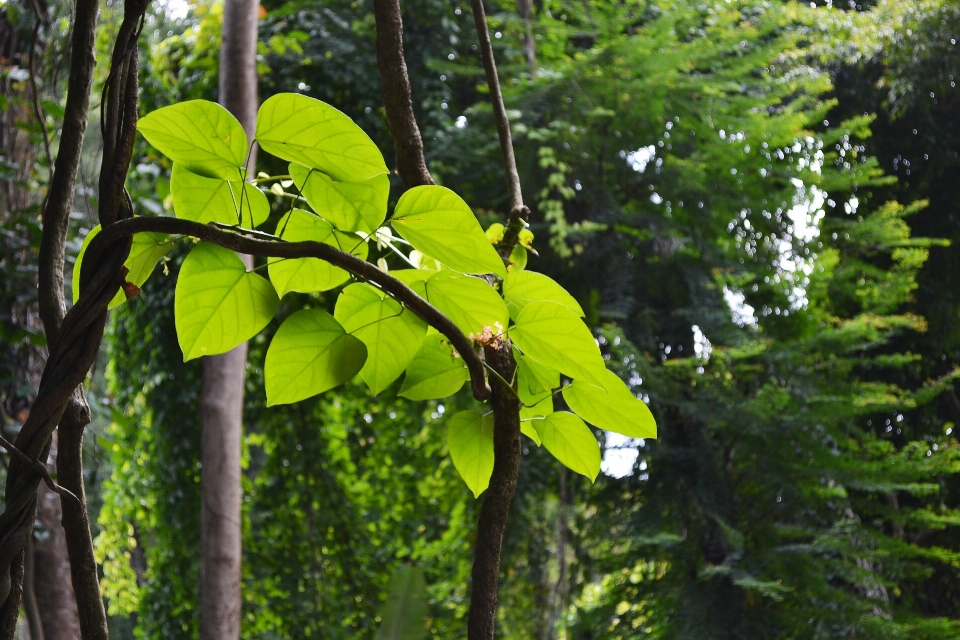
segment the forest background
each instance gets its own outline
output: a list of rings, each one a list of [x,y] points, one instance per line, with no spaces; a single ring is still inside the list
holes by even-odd
[[[658,421],[659,440],[636,441],[600,431],[605,469],[595,484],[568,471],[527,439],[504,547],[499,638],[960,638],[960,449],[952,432],[960,416],[960,258],[957,190],[960,146],[960,6],[944,0],[837,4],[782,1],[522,0],[487,6],[524,189],[534,196],[535,267],[563,284],[581,303],[610,368],[650,405]],[[359,383],[287,407],[263,407],[263,358],[276,322],[250,344],[244,424],[244,638],[375,637],[392,575],[407,562],[425,572],[426,636],[460,638],[468,600],[473,530],[479,506],[445,454],[445,422],[468,398],[416,403],[396,398],[397,385],[374,397]],[[173,325],[174,278],[156,274],[137,298],[115,311],[88,393],[96,418],[85,444],[86,477],[112,637],[198,638],[199,506],[199,364],[183,363]],[[70,6],[44,3],[43,56],[16,56],[36,32],[33,4],[1,3],[0,102],[0,416],[6,436],[15,434],[35,391],[44,345],[36,311],[36,257],[40,236],[39,214],[63,107]],[[463,195],[485,226],[510,207],[468,4],[447,0],[404,0],[405,49],[428,165],[436,180]],[[337,0],[263,2],[259,30],[260,98],[291,90],[325,100],[353,118],[392,159],[377,70],[371,2]],[[221,11],[215,3],[153,5],[141,39],[142,113],[188,98],[216,99]],[[43,618],[71,617],[56,494],[41,489],[32,580]],[[168,212],[170,163],[140,140],[128,185],[138,212]],[[99,134],[90,126],[70,231],[74,253],[94,223]],[[120,7],[103,3],[97,58],[106,57]],[[279,318],[300,307],[295,295],[285,297]],[[100,77],[96,78],[92,115],[98,117]],[[332,308],[333,294],[313,296]],[[176,273],[176,256],[161,271]]]

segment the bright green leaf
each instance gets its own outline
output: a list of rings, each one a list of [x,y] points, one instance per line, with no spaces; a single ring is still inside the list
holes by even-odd
[[[361,341],[348,333],[331,315],[321,309],[309,309],[295,312],[281,324],[267,351],[264,370],[265,385],[268,405],[293,403],[313,396],[338,386],[354,377],[362,368],[367,357],[367,349]]]
[[[324,172],[335,180],[345,182],[360,182],[388,172],[382,155],[368,135],[347,116],[328,104],[306,96],[283,92],[264,101],[258,112],[256,139],[262,149],[289,162],[295,162]]]
[[[239,256],[234,252],[212,244],[201,243],[192,249],[182,264],[175,292],[175,322],[178,339],[186,361],[202,356],[227,352],[257,334],[273,317],[278,304],[278,298],[272,285],[263,277],[247,270]]]
[[[435,273],[426,283],[426,299],[452,320],[465,335],[480,336],[488,326],[494,334],[503,332],[509,320],[509,314],[503,301],[494,289],[481,279],[448,271]]]
[[[525,248],[518,244],[512,250],[509,259],[510,264],[507,272],[523,271],[526,267],[528,262],[528,252]]]
[[[369,357],[360,374],[373,393],[377,394],[399,377],[417,355],[426,334],[426,323],[414,313],[389,296],[385,296],[377,289],[365,283],[355,283],[345,288],[338,297],[334,315],[347,331],[358,338],[366,345]]]
[[[524,435],[533,440],[538,447],[542,445],[539,435],[536,430],[533,423],[535,419],[524,419],[521,414],[520,432]]]
[[[607,370],[602,375],[604,382],[604,390],[593,385],[575,381],[571,386],[563,390],[563,397],[571,409],[583,419],[600,428],[634,438],[657,438],[657,428],[655,420],[646,404],[635,396],[617,375]]]
[[[248,153],[248,139],[242,127],[235,117],[223,107],[215,103],[203,100],[192,100],[171,105],[154,111],[139,120],[136,126],[151,145],[176,163],[193,172],[207,177],[234,180],[239,179]]]
[[[526,357],[517,357],[518,367],[517,373],[518,377],[518,392],[521,397],[529,397],[542,396],[560,387],[560,372],[550,368]]]
[[[390,275],[410,286],[418,282],[424,282],[437,273],[437,271],[425,269],[400,269],[389,271]]]
[[[152,274],[158,262],[172,249],[174,244],[168,235],[159,233],[145,232],[134,234],[130,253],[124,265],[128,270],[127,281],[140,288]],[[80,293],[80,267],[88,245],[99,232],[101,228],[98,224],[88,233],[83,242],[77,256],[72,277],[72,291],[73,305],[78,301]],[[124,303],[127,299],[125,293],[121,289],[109,304],[107,308],[112,309]]]
[[[512,318],[516,319],[520,312],[531,302],[544,301],[553,301],[565,306],[579,316],[583,317],[584,313],[577,301],[562,287],[548,276],[535,272],[516,270],[511,270],[503,282],[504,298]]]
[[[270,213],[270,204],[261,190],[251,183],[234,180],[230,181],[218,178],[210,178],[193,173],[179,164],[174,164],[170,186],[173,199],[174,212],[178,218],[202,223],[217,222],[249,228],[254,228],[266,221]]]
[[[482,415],[476,411],[470,410],[457,413],[449,419],[447,430],[447,444],[455,467],[476,498],[488,487],[494,464],[494,448],[493,435],[494,421],[492,413]]]
[[[557,370],[573,379],[583,379],[588,382],[603,386],[602,376],[606,369],[598,347],[590,331],[579,317],[572,311],[559,303],[550,301],[530,302],[517,317],[515,326],[510,330],[510,336],[516,346],[528,357],[543,365]]]
[[[416,567],[405,564],[400,566],[392,578],[390,588],[381,618],[381,623],[376,640],[422,640],[427,634],[426,622],[429,611],[428,595],[423,570]]]
[[[598,443],[593,433],[580,418],[570,412],[556,412],[533,422],[543,444],[552,455],[570,469],[595,481],[600,469],[601,455]]]
[[[469,206],[454,192],[443,187],[430,185],[416,187],[405,192],[398,202],[391,223],[400,235],[421,252],[434,258],[453,270],[471,274],[495,273],[503,278],[506,274],[503,262],[491,244]]]
[[[339,182],[332,180],[325,174],[296,163],[290,163],[290,172],[298,189],[316,213],[342,231],[361,231],[372,234],[386,218],[389,189],[389,178],[387,174],[382,174],[361,182]]]
[[[325,261],[317,258],[280,259],[271,257],[268,261],[268,271],[270,279],[281,297],[291,291],[306,293],[326,291],[346,282],[351,277],[348,272]],[[349,252],[365,260],[368,254],[367,244],[357,236],[336,231],[331,224],[311,213],[301,209],[293,209],[280,220],[277,226],[276,235],[288,241],[294,242],[311,240],[324,243]]]
[[[407,368],[403,385],[398,395],[413,400],[424,400],[444,398],[456,393],[470,377],[463,360],[455,351],[446,338],[438,333],[426,337],[419,352]]]

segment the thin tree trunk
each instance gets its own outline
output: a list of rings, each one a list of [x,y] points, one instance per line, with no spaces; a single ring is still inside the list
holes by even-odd
[[[518,7],[519,13],[524,25],[524,54],[527,62],[530,68],[531,77],[536,77],[536,43],[532,28],[532,0],[518,0]]]
[[[240,465],[243,399],[247,345],[242,344],[230,352],[205,359],[203,365],[201,461],[201,510],[200,630],[203,640],[236,640],[240,637],[242,540],[241,505],[242,497]],[[259,4],[256,0],[225,0],[220,61],[219,101],[240,121],[251,141],[254,137],[257,106],[256,46]],[[251,152],[246,165],[251,172],[255,164],[255,152]],[[248,268],[252,267],[252,259],[243,257]]]

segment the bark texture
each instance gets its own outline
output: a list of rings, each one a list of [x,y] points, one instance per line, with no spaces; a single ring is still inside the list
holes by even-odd
[[[397,171],[407,189],[417,186],[435,184],[426,165],[421,135],[414,115],[411,90],[403,49],[403,27],[399,0],[374,0],[374,7],[377,37],[376,42],[378,64],[387,120],[395,146],[397,161]]]
[[[501,377],[491,376],[490,383],[492,391],[491,404],[494,415],[494,467],[480,512],[472,575],[472,588],[468,622],[468,640],[493,640],[495,633],[495,621],[498,602],[497,596],[502,544],[510,507],[517,483],[521,451],[519,415],[521,404],[516,392],[516,365],[509,342],[505,340],[484,348],[487,364]],[[503,380],[513,380],[513,387],[508,386]]]
[[[201,558],[200,581],[200,632],[203,640],[236,640],[240,637],[242,544],[241,502],[242,498],[240,466],[243,398],[247,345],[243,344],[229,352],[204,359],[201,405]],[[259,4],[257,0],[226,0],[224,7],[220,64],[219,102],[237,118],[252,142],[255,135],[257,104],[256,52]],[[256,158],[254,149],[247,158],[247,167],[252,173]],[[252,260],[246,255],[244,260],[248,268],[252,267]]]

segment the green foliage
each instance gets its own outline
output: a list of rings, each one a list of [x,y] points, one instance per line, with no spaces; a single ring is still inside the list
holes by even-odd
[[[494,418],[492,413],[483,414],[473,410],[460,412],[450,417],[447,423],[447,445],[454,465],[461,476],[476,498],[488,487],[494,464],[494,444],[493,440]]]
[[[446,188],[437,186],[420,186],[407,191],[401,196],[390,224],[416,249],[452,269],[469,274],[493,273],[505,278],[506,273],[502,262],[474,216],[470,208],[457,194]]]
[[[657,438],[656,422],[647,405],[635,396],[616,374],[605,370],[601,375],[605,383],[603,389],[580,381],[575,381],[562,392],[564,400],[577,415],[599,428],[634,438]]]
[[[412,400],[428,400],[445,398],[454,394],[469,380],[469,373],[462,359],[445,337],[439,334],[426,335],[420,350],[407,368],[403,384],[397,395]]]
[[[219,104],[203,100],[191,100],[159,109],[140,119],[137,124],[137,128],[151,144],[169,158],[195,174],[225,180],[236,180],[241,177],[248,151],[248,140],[243,128],[233,115]]]
[[[503,300],[486,282],[478,278],[442,270],[428,278],[425,283],[426,297],[428,301],[451,319],[464,334],[478,339],[486,331],[496,335],[501,334],[509,322],[509,315]]]
[[[291,163],[289,167],[290,173],[297,187],[315,212],[338,228],[344,231],[361,231],[372,234],[383,222],[386,214],[389,191],[389,179],[385,173],[359,182],[337,182],[326,175],[296,163]]]
[[[381,619],[381,626],[376,640],[422,640],[426,634],[426,619],[428,611],[428,605],[425,579],[422,569],[403,564],[397,571],[391,581],[390,589]]]
[[[211,244],[201,243],[192,249],[184,261],[177,283],[175,302],[175,310],[177,333],[185,361],[205,355],[214,355],[227,352],[257,334],[272,318],[278,306],[277,295],[269,281],[255,273],[247,271],[243,262],[234,252]]]
[[[246,182],[206,177],[190,171],[176,162],[172,170],[170,185],[173,201],[174,212],[178,218],[204,223],[216,222],[253,228],[263,224],[270,215],[270,205],[265,195],[255,186]]]
[[[289,404],[321,393],[344,383],[360,372],[368,360],[368,349],[359,338],[347,332],[333,316],[319,309],[310,309],[295,312],[281,324],[270,344],[266,357],[265,368],[269,371],[265,376],[265,386],[268,406],[276,404]]]
[[[546,300],[556,302],[568,308],[582,318],[584,314],[578,302],[558,284],[549,277],[539,273],[523,271],[511,271],[504,280],[503,287],[503,295],[511,316],[515,321],[519,314],[529,303]]]
[[[599,349],[591,333],[573,311],[557,302],[549,301],[538,301],[527,305],[517,317],[516,323],[510,332],[510,337],[525,356],[546,367],[553,368],[574,379],[582,379],[586,382],[603,386],[605,381],[600,377],[605,368]]]
[[[156,269],[157,263],[167,255],[173,247],[173,241],[165,234],[149,233],[134,234],[130,253],[123,266],[128,270],[126,277],[126,281],[139,288],[143,285]],[[96,225],[86,236],[77,254],[71,282],[71,287],[74,305],[79,300],[80,292],[80,269],[87,246],[100,231],[100,226]],[[124,290],[120,290],[107,307],[112,309],[128,301]]]
[[[553,412],[546,416],[532,421],[538,435],[544,447],[568,468],[595,481],[600,471],[601,456],[599,447],[593,434],[580,418],[570,412]]]
[[[268,259],[268,271],[270,279],[281,297],[291,291],[309,293],[325,291],[343,284],[351,277],[349,273],[322,260],[313,258],[299,259]],[[277,225],[277,236],[292,242],[311,240],[326,243],[366,260],[368,253],[368,245],[356,236],[341,232],[328,222],[305,210],[294,208],[282,217]]]
[[[361,182],[388,172],[380,152],[372,141],[350,118],[331,106],[307,96],[292,94],[278,94],[266,100],[258,111],[256,139],[263,150],[289,162],[294,162],[325,173],[334,180],[342,182]]]

